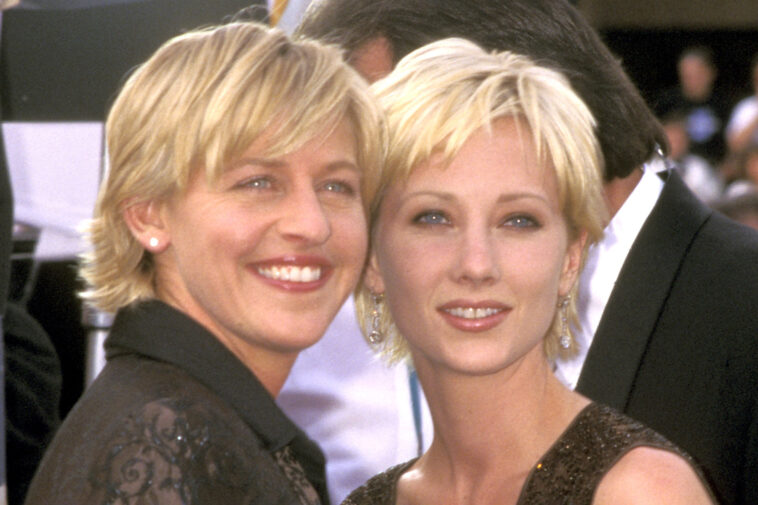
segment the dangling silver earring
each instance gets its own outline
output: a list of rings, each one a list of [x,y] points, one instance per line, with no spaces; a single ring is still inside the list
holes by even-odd
[[[567,349],[571,348],[572,338],[569,331],[568,324],[568,307],[570,299],[570,296],[566,296],[559,304],[560,315],[561,321],[561,329],[559,341],[560,345],[563,349]]]
[[[372,294],[373,307],[371,313],[371,330],[368,335],[368,339],[371,344],[378,344],[382,342],[385,337],[380,328],[380,323],[382,296],[381,294]]]

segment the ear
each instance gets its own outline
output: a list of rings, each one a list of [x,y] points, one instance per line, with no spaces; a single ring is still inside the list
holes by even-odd
[[[383,78],[391,72],[394,66],[393,59],[393,51],[391,42],[384,35],[378,35],[363,43],[349,55],[349,64],[355,68],[370,84],[379,79]]]
[[[146,250],[154,254],[158,254],[166,249],[170,242],[170,236],[163,220],[161,211],[162,203],[156,200],[149,200],[147,201],[127,202],[123,205],[122,212],[125,223],[137,241],[141,243]]]
[[[364,274],[364,285],[374,294],[383,294],[385,290],[384,282],[379,269],[376,254],[372,249]]]
[[[563,297],[569,294],[577,280],[582,261],[582,257],[587,238],[587,232],[583,231],[568,245],[561,274],[559,289],[559,296]]]

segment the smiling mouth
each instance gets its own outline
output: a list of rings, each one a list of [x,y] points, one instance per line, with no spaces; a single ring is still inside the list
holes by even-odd
[[[322,275],[322,271],[321,267],[315,266],[316,267],[306,266],[304,267],[287,265],[283,266],[258,267],[257,272],[265,278],[276,280],[292,282],[300,282],[304,283],[317,281],[321,279]]]
[[[453,308],[446,308],[442,310],[447,313],[453,316],[465,319],[482,319],[502,312],[505,309],[499,308],[485,308],[463,307],[457,307]]]

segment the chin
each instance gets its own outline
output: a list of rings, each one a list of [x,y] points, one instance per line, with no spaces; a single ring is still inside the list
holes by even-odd
[[[435,360],[435,367],[443,367],[461,374],[473,376],[485,376],[497,373],[508,367],[513,362],[505,358],[498,359],[491,353],[477,353],[477,356],[470,352],[459,352],[456,354],[449,355],[439,360]]]
[[[311,324],[306,326],[307,325],[294,325],[291,330],[287,335],[283,335],[282,341],[288,343],[292,347],[301,350],[310,347],[319,341],[326,332],[329,324],[316,326]]]

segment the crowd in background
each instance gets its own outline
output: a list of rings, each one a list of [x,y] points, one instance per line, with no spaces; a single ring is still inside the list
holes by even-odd
[[[745,64],[753,93],[746,97],[727,94],[719,88],[718,63],[712,50],[706,46],[691,46],[684,50],[676,63],[679,82],[675,87],[661,91],[651,104],[665,128],[670,150],[670,157],[691,189],[704,201],[730,217],[753,227],[758,227],[758,54]]]

